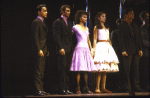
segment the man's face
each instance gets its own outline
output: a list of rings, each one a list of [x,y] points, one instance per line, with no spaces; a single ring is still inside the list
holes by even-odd
[[[127,19],[128,18],[129,20],[133,20],[134,18],[134,12],[132,10],[130,13],[129,11],[127,15],[125,15]]]
[[[40,17],[45,18],[47,18],[47,12],[48,14],[47,9],[46,7],[42,7],[41,11],[38,11]]]
[[[64,17],[65,16],[67,18],[69,18],[70,14],[70,8],[66,8],[65,10],[66,11],[62,13]]]

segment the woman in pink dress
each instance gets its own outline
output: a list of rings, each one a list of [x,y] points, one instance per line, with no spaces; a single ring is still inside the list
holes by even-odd
[[[113,48],[112,47],[111,42],[109,36],[109,28],[106,28],[104,24],[106,20],[106,14],[102,12],[98,12],[98,13],[95,18],[95,26],[93,32],[93,48],[94,54],[93,52],[94,56],[93,54],[94,59],[94,63],[98,70],[98,72],[96,74],[96,87],[95,92],[98,93],[112,93],[112,92],[107,90],[106,88],[105,90],[106,77],[106,73],[109,72],[118,72],[119,70],[118,65],[117,65],[119,62],[116,54]],[[101,81],[101,90],[99,89],[100,79]]]
[[[77,40],[77,44],[74,50],[73,57],[72,56],[72,61],[70,69],[70,71],[74,71],[77,72],[77,77],[76,75],[77,81],[77,89],[76,93],[79,94],[81,94],[79,82],[80,82],[80,73],[83,72],[84,74],[85,81],[85,85],[86,85],[84,89],[85,92],[88,93],[92,94],[93,92],[90,91],[88,87],[88,76],[87,72],[95,71],[96,69],[96,68],[93,61],[91,54],[93,52],[90,52],[91,48],[91,43],[89,37],[89,32],[88,28],[84,25],[86,23],[87,19],[87,12],[86,12],[83,10],[78,10],[75,15],[75,22],[76,24],[77,25],[73,26],[72,30],[76,35]]]

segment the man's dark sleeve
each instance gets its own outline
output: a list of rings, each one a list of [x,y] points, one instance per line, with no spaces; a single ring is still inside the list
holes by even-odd
[[[146,33],[141,27],[140,33],[140,37],[141,45],[142,45],[147,48],[149,48],[150,44],[148,39],[147,41],[144,37],[145,35],[148,36],[150,36],[145,34]]]
[[[61,42],[61,25],[60,21],[56,20],[53,24],[52,30],[53,28],[53,33],[54,39],[58,48],[58,50],[63,49]]]
[[[35,20],[34,23],[33,21],[31,25],[32,33],[33,37],[35,46],[37,53],[40,49],[39,40],[39,25]]]
[[[142,44],[141,39],[141,35],[139,31],[138,26],[135,24],[134,24],[136,28],[136,30],[138,41],[138,46],[139,50],[142,50],[142,47],[141,42]]]
[[[123,24],[121,24],[119,25],[118,36],[119,46],[121,50],[121,52],[122,52],[126,51],[125,46],[125,41],[126,39],[124,37],[124,33],[126,33],[124,29],[124,28]]]

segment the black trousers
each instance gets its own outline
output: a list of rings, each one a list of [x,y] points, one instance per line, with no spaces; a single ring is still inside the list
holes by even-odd
[[[127,57],[123,56],[122,74],[122,81],[123,87],[124,89],[133,90],[139,88],[139,55],[137,54],[132,54],[134,55],[125,56]]]
[[[59,86],[60,90],[69,90],[69,85],[70,83],[69,82],[70,78],[69,80],[70,73],[70,69],[72,57],[72,53],[65,53],[65,55],[58,55],[58,66],[59,80]]]
[[[150,86],[149,80],[150,78],[150,69],[149,60],[149,56],[142,56],[140,59],[140,66],[139,64],[140,68],[140,86],[144,89],[145,89],[149,86]]]
[[[45,61],[46,57],[44,56],[45,57],[36,56],[36,58],[35,62],[36,62],[34,66],[34,81],[35,87],[37,91],[43,91],[43,81],[44,73]]]

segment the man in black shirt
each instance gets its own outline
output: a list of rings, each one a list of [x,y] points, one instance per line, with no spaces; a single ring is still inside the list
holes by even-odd
[[[134,23],[132,23],[132,21],[134,18],[134,13],[132,9],[131,8],[127,8],[124,13],[125,17],[125,21],[121,22],[123,23],[119,25],[119,32],[118,34],[119,46],[123,57],[122,74],[123,72],[122,81],[123,86],[122,91],[125,92],[131,92],[129,91],[136,92],[141,92],[142,90],[140,89],[139,82],[139,56],[140,58],[143,54],[141,46],[141,42],[140,42],[138,26]]]

